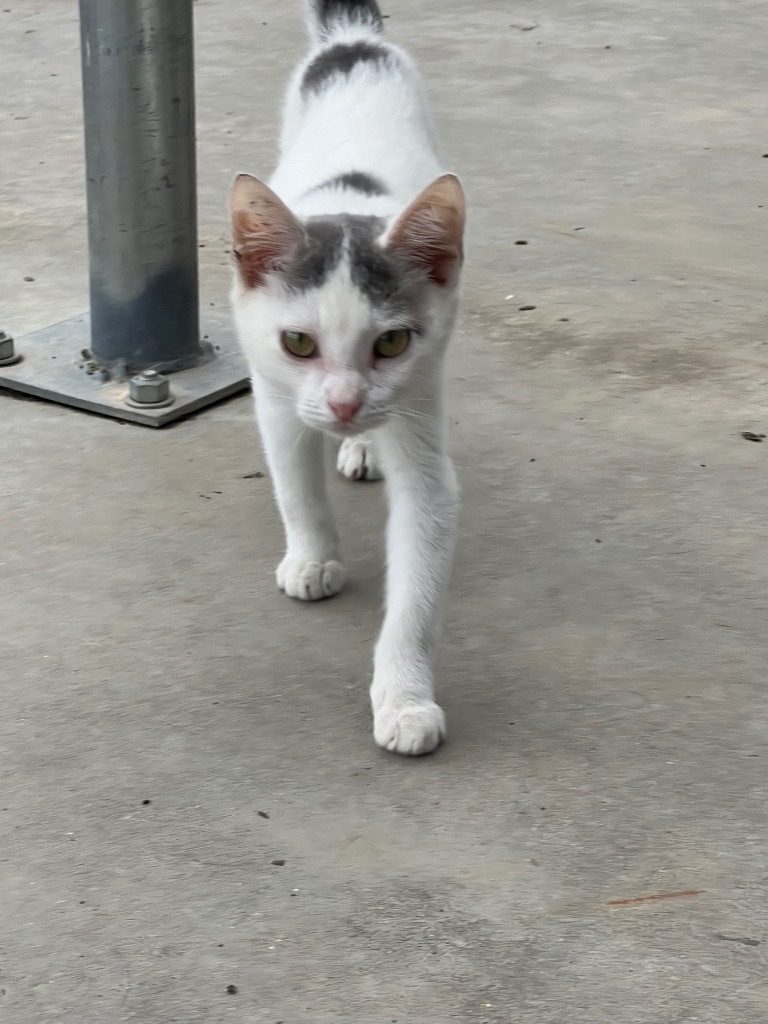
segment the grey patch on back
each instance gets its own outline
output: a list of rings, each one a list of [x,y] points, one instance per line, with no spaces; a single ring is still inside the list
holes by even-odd
[[[349,172],[335,176],[317,187],[314,191],[329,188],[349,189],[370,196],[382,196],[387,194],[387,190],[381,181],[371,175],[361,172]]]
[[[335,78],[348,75],[361,64],[367,64],[380,68],[386,68],[392,57],[391,51],[380,45],[362,40],[352,43],[339,43],[331,46],[316,57],[309,65],[304,74],[301,87],[303,97],[319,92]]]

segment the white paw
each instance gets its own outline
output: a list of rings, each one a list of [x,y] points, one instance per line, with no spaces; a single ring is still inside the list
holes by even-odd
[[[341,444],[337,458],[337,469],[339,473],[351,480],[358,481],[373,481],[380,480],[383,475],[375,458],[372,442],[365,437],[346,438]]]
[[[409,704],[398,707],[384,705],[374,715],[374,739],[378,745],[390,751],[405,755],[419,755],[426,754],[436,749],[446,736],[445,715],[437,704],[431,701],[421,704]]]
[[[323,562],[306,560],[286,555],[276,572],[278,586],[287,596],[306,601],[315,601],[335,595],[342,589],[344,582],[344,571],[340,562],[334,560]]]

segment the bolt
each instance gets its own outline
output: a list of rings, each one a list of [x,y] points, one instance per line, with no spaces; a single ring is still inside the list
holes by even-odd
[[[135,406],[156,408],[171,405],[175,400],[171,393],[170,380],[156,370],[148,369],[130,379],[128,403]]]
[[[0,366],[11,365],[21,360],[21,355],[16,353],[15,349],[14,338],[4,331],[0,330]]]

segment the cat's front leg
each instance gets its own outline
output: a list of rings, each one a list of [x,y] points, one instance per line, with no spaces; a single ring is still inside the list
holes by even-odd
[[[431,752],[445,737],[445,716],[434,700],[434,660],[440,625],[441,606],[450,573],[458,512],[458,490],[454,470],[446,451],[440,424],[424,427],[429,422],[423,414],[416,418],[394,418],[377,436],[390,503],[387,537],[387,607],[382,631],[376,647],[371,698],[374,717],[374,738],[379,745],[397,753],[415,755]]]
[[[332,596],[342,589],[344,578],[339,552],[339,539],[327,493],[327,438],[300,422],[290,399],[275,395],[268,384],[254,379],[257,418],[282,519],[286,541],[286,553],[276,572],[278,587],[292,598],[310,601]]]
[[[381,481],[382,474],[372,437],[366,435],[345,438],[340,447],[337,456],[337,471],[351,481]]]

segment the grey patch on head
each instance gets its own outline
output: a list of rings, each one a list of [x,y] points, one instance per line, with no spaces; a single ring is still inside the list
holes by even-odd
[[[302,96],[321,91],[331,80],[339,76],[348,76],[359,64],[367,64],[384,69],[389,63],[392,56],[391,52],[382,46],[362,40],[352,43],[339,43],[331,46],[316,57],[309,65],[304,74],[301,86]]]
[[[418,288],[424,281],[423,271],[397,253],[378,244],[378,239],[384,230],[385,222],[380,218],[345,215],[344,219],[350,274],[353,284],[375,305],[389,309],[393,313],[399,311],[411,311],[415,305]]]
[[[333,177],[315,189],[320,190],[328,188],[336,188],[349,189],[370,196],[381,196],[387,194],[387,190],[380,180],[366,173],[360,172],[349,172]]]
[[[297,291],[303,291],[320,286],[340,263],[344,249],[344,226],[338,218],[325,217],[311,219],[305,223],[302,238],[296,250],[281,269],[281,277],[290,289]]]
[[[348,262],[351,281],[371,303],[393,314],[411,314],[416,309],[419,288],[426,282],[424,272],[400,255],[377,244],[386,226],[385,220],[376,217],[343,214],[310,218],[305,222],[302,240],[293,254],[280,269],[280,276],[288,288],[299,292],[322,286],[332,272],[339,267],[343,258]]]

